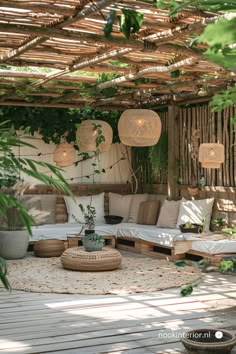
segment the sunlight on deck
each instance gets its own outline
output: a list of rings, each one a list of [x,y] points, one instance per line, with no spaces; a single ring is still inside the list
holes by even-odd
[[[24,344],[26,343],[11,340],[7,339],[0,339],[0,348],[1,352],[3,349],[5,352],[9,352],[14,351],[15,353],[16,347],[18,352],[23,351],[26,349],[28,349],[33,348],[28,344]]]

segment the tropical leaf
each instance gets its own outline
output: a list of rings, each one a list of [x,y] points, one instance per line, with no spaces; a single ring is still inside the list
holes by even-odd
[[[0,279],[2,282],[5,288],[10,291],[11,289],[11,287],[7,277],[7,268],[6,261],[2,258],[0,256]]]
[[[122,9],[122,15],[120,18],[120,30],[125,36],[128,40],[130,38],[130,34],[138,32],[141,27],[143,22],[144,16],[142,13],[137,12],[133,10],[126,9]]]
[[[104,32],[104,34],[106,38],[110,38],[110,37],[112,30],[116,15],[116,11],[115,10],[111,10],[109,15],[106,21],[106,25],[105,25],[103,30]]]

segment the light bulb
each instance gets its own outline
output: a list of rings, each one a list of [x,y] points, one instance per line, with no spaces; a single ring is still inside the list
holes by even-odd
[[[209,157],[214,157],[215,155],[215,151],[212,149],[211,148],[209,155],[211,156]]]
[[[98,131],[96,130],[94,130],[92,134],[93,136],[97,136],[98,135]]]
[[[144,124],[144,119],[137,119],[136,122],[137,126],[142,127]]]
[[[63,157],[66,157],[67,155],[66,151],[63,151]]]

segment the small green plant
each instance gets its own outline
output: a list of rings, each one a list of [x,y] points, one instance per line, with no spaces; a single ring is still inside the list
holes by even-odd
[[[236,239],[236,226],[235,226],[231,228],[226,228],[222,229],[223,232],[228,234],[230,239]]]
[[[236,261],[232,260],[222,260],[218,269],[220,273],[235,272],[236,270]]]
[[[226,226],[225,225],[226,223],[224,219],[220,217],[218,217],[213,220],[213,224],[218,227]]]
[[[93,230],[95,228],[96,212],[95,207],[92,206],[90,202],[90,204],[86,206],[86,210],[82,204],[79,204],[80,209],[84,217],[84,223],[86,227],[86,229],[91,230]]]

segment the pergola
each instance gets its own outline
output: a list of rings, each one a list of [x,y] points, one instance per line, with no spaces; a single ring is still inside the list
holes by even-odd
[[[223,68],[206,60],[203,53],[207,46],[202,44],[197,51],[190,44],[193,35],[200,34],[208,24],[213,23],[218,19],[219,15],[191,8],[170,19],[167,11],[158,9],[152,1],[141,1],[127,0],[121,1],[101,0],[97,2],[90,0],[63,0],[23,1],[2,0],[0,4],[0,60],[1,64],[0,75],[0,105],[76,108],[84,108],[88,103],[91,108],[105,110],[123,110],[140,106],[155,109],[173,102],[177,105],[209,100],[213,94],[227,87],[234,80],[234,75]],[[141,29],[127,40],[119,28],[118,18],[122,13],[122,9],[132,9],[144,14],[144,21]],[[116,18],[110,38],[105,37],[103,30],[111,9],[116,11]],[[201,89],[207,86],[207,92]]]

